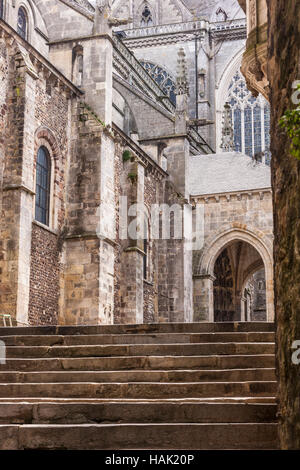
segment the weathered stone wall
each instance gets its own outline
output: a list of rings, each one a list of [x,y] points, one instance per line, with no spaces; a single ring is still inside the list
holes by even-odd
[[[100,323],[111,323],[113,319],[114,250],[115,234],[114,147],[112,135],[89,108],[82,104],[73,108],[72,129],[72,146],[70,164],[65,192],[66,202],[66,223],[63,250],[63,269],[61,276],[60,321],[67,324]]]
[[[60,253],[56,234],[51,233],[46,229],[34,223],[32,232],[31,251],[30,293],[28,323],[34,325],[57,324],[58,320],[59,297],[60,291],[59,287],[60,259]]]
[[[0,77],[1,81],[0,92],[0,127],[2,130],[0,137],[0,187],[2,190],[3,165],[5,153],[5,139],[3,131],[6,127],[7,117],[7,106],[8,98],[7,94],[8,88],[9,67],[7,54],[7,50],[4,43],[0,43]],[[2,193],[0,193],[1,198]]]
[[[58,247],[60,234],[64,224],[65,212],[65,183],[69,142],[69,125],[70,119],[69,108],[70,88],[64,86],[64,79],[48,68],[41,56],[33,50],[26,50],[26,45],[7,25],[3,25],[1,44],[1,51],[5,50],[7,67],[3,67],[3,59],[1,54],[1,78],[3,82],[2,92],[5,96],[5,103],[1,113],[2,124],[1,129],[1,158],[0,163],[2,212],[1,213],[1,242],[3,253],[1,257],[1,300],[3,312],[8,313],[20,324],[56,323],[57,319],[59,288],[58,290],[60,256]],[[36,156],[40,146],[47,147],[51,162],[49,227],[39,227],[34,224],[35,214],[35,188]],[[5,123],[6,111],[9,115]]]
[[[277,335],[277,370],[279,382],[279,394],[280,412],[279,416],[281,448],[286,449],[300,449],[300,392],[299,365],[293,365],[291,357],[293,352],[291,348],[293,341],[300,340],[300,306],[299,302],[300,288],[300,232],[299,228],[300,212],[300,163],[289,154],[289,141],[285,132],[279,128],[278,121],[287,109],[295,106],[291,101],[293,80],[300,80],[300,57],[299,53],[300,35],[300,4],[298,0],[268,0],[269,21],[268,70],[271,91],[270,98],[272,110],[271,135],[272,167],[272,180],[274,191],[275,251],[275,292]]]
[[[36,82],[35,97],[34,118],[30,124],[30,130],[35,134],[35,145],[33,159],[33,179],[36,171],[36,155],[41,144],[48,149],[51,160],[51,174],[49,230],[33,225],[31,245],[30,280],[29,312],[28,319],[30,324],[57,324],[59,305],[59,282],[61,249],[59,239],[62,230],[64,226],[65,210],[65,200],[66,166],[69,147],[69,138],[68,133],[70,116],[68,105],[68,98],[57,88],[53,86],[47,87],[47,79],[45,78]]]
[[[158,270],[157,247],[157,240],[151,240],[151,237],[148,241],[147,277],[144,280],[144,323],[154,323],[158,318]],[[159,194],[163,195],[163,186],[162,182],[158,182],[156,178],[152,175],[150,171],[146,171],[145,180],[145,193],[144,197],[145,205],[150,214],[152,205],[157,203],[159,199]],[[151,217],[149,221],[151,224]]]
[[[10,313],[10,305],[13,295],[13,293],[10,285],[11,277],[6,262],[9,251],[9,240],[3,235],[7,229],[7,223],[4,222],[4,215],[3,211],[6,211],[6,217],[11,217],[11,204],[14,202],[9,200],[3,192],[3,185],[4,167],[5,155],[7,151],[8,137],[9,134],[7,124],[8,116],[11,116],[11,109],[8,109],[12,99],[9,90],[11,94],[11,89],[9,86],[9,80],[12,80],[12,67],[9,66],[9,52],[4,41],[0,41],[0,131],[0,210],[1,208],[0,217],[0,270],[1,274],[0,295],[0,299],[3,313]]]

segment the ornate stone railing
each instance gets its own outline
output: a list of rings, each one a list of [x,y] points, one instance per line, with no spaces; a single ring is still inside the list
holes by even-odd
[[[158,25],[125,30],[126,36],[128,38],[136,38],[146,36],[151,36],[156,35],[178,33],[196,31],[194,30],[208,29],[209,23],[203,19],[198,20],[190,22],[169,24],[163,25]]]
[[[128,29],[124,31],[126,35],[126,39],[130,39],[166,34],[188,33],[196,31],[206,30],[217,31],[233,30],[242,28],[246,28],[246,18],[242,19],[236,19],[220,22],[210,24],[207,20],[203,19],[183,23],[179,23],[163,25],[158,25],[147,27],[143,27],[132,29]]]
[[[114,58],[113,62],[114,68],[119,75],[134,86],[141,90],[158,104],[159,104],[168,111],[173,114],[175,113],[175,107],[170,100],[168,96],[166,96],[160,87],[151,77],[129,49],[115,36],[113,37],[114,45]]]
[[[236,19],[225,21],[214,23],[212,23],[210,27],[211,31],[220,31],[236,29],[242,28],[246,28],[246,18],[242,18],[244,19]]]

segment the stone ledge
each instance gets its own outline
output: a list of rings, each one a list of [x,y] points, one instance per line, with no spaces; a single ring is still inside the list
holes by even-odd
[[[57,236],[58,236],[58,231],[55,230],[50,228],[50,227],[35,220],[34,221],[33,219],[32,224],[37,226]]]

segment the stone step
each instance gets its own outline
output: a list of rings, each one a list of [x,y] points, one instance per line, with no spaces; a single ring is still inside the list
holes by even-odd
[[[248,403],[263,404],[276,404],[276,398],[273,393],[273,396],[241,397],[205,397],[177,399],[175,398],[143,399],[115,398],[112,399],[108,398],[74,398],[44,397],[28,397],[24,398],[12,397],[6,398],[0,397],[0,403],[36,403],[60,403],[64,404],[69,403],[139,403],[179,403],[184,401],[184,403],[197,403],[201,402],[210,403]]]
[[[232,355],[275,354],[275,343],[196,343],[194,344],[170,344],[154,345],[150,344],[134,345],[109,345],[87,346],[9,346],[5,349],[7,358],[40,358],[79,357],[101,357],[124,356],[179,356],[188,355],[186,356],[215,354],[222,355]]]
[[[273,354],[259,355],[240,355],[183,356],[140,356],[98,357],[80,358],[48,358],[42,359],[36,358],[20,359],[7,359],[5,364],[0,364],[0,371],[57,371],[61,370],[86,371],[94,371],[143,370],[163,370],[186,369],[232,369],[236,368],[240,369],[249,368],[274,368],[275,362],[275,358]]]
[[[19,335],[1,336],[0,339],[5,342],[6,346],[53,346],[92,345],[103,345],[107,344],[112,345],[117,344],[121,345],[128,344],[160,344],[193,343],[226,343],[231,342],[235,343],[240,342],[274,342],[276,335],[272,332],[254,332],[250,333],[244,332],[226,332],[222,333],[177,333],[137,334],[85,335],[70,335],[66,336],[60,335]]]
[[[199,401],[187,404],[184,400],[171,403],[158,402],[108,403],[29,403],[25,402],[15,403],[8,402],[0,404],[0,424],[59,424],[112,423],[201,423],[221,423],[276,422],[277,405],[268,403],[264,404],[252,403],[207,403]]]
[[[29,327],[14,327],[0,328],[0,336],[21,335],[86,335],[109,334],[128,334],[174,333],[199,333],[230,332],[275,332],[275,327],[274,323],[268,322],[224,322],[220,323],[167,323],[151,324],[129,325],[105,325],[83,326],[51,326]]]
[[[22,449],[93,450],[108,449],[131,450],[154,449],[165,450],[178,449],[193,449],[202,450],[223,449],[256,450],[277,448],[277,425],[273,423],[255,423],[219,424],[215,423],[205,424],[182,423],[170,424],[101,424],[63,425],[6,425],[0,426],[0,450],[9,449],[13,450]]]
[[[276,379],[275,374],[275,369],[256,369],[205,370],[184,370],[162,371],[111,371],[107,372],[99,371],[90,371],[80,372],[76,371],[36,372],[0,372],[0,383],[48,383],[71,382],[86,382],[103,383],[116,382],[120,383],[131,382],[191,382],[212,381],[231,382],[254,381],[273,381]]]
[[[134,398],[144,399],[151,398],[155,399],[164,398],[186,398],[209,397],[260,396],[271,396],[275,394],[277,389],[277,383],[274,381],[264,382],[218,382],[166,383],[134,382],[136,383],[79,383],[75,382],[69,383],[22,383],[0,384],[0,397],[4,398],[13,397],[42,397],[83,398],[87,397],[94,398]]]

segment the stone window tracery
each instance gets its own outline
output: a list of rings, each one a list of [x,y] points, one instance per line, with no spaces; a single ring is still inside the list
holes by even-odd
[[[232,80],[229,87],[227,101],[232,109],[232,119],[234,135],[234,147],[235,151],[242,152],[253,158],[265,155],[266,159],[266,163],[270,164],[270,106],[261,94],[256,99],[247,88],[245,80],[240,71],[237,71]]]
[[[36,186],[35,209],[35,220],[45,225],[49,225],[49,216],[50,194],[51,163],[50,156],[48,151],[45,146],[41,146],[38,151],[36,167]]]
[[[18,11],[17,30],[18,34],[24,39],[27,39],[27,15],[25,9],[22,7],[20,7]]]
[[[146,27],[151,26],[154,24],[153,20],[153,16],[151,11],[148,5],[146,4],[144,7],[142,14],[140,26],[142,27]]]
[[[141,61],[141,64],[158,85],[160,86],[162,90],[170,99],[173,104],[176,104],[176,96],[175,92],[176,86],[174,80],[168,72],[157,65],[149,62]]]

